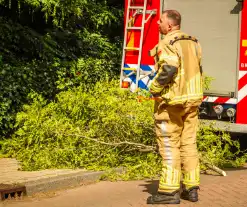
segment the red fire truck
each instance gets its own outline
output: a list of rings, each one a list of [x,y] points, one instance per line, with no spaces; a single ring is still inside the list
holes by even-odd
[[[148,89],[154,76],[154,62],[153,58],[149,56],[149,52],[158,42],[162,35],[159,34],[157,22],[159,20],[161,12],[167,9],[176,9],[182,14],[182,21],[181,30],[197,38],[202,46],[203,54],[203,69],[205,74],[214,79],[211,84],[210,90],[205,91],[204,98],[200,113],[203,116],[212,119],[229,120],[234,123],[242,126],[247,124],[247,0],[163,0],[125,0],[125,36],[124,40],[120,84],[122,88],[129,88],[133,91],[139,88]]]

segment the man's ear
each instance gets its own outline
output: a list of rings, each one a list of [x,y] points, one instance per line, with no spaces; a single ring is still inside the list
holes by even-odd
[[[173,27],[173,26],[172,22],[169,22],[168,26],[169,32]]]

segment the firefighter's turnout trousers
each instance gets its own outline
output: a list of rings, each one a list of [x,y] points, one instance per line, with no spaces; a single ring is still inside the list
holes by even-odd
[[[159,185],[159,192],[173,192],[179,189],[180,185],[181,175],[183,175],[183,183],[187,189],[195,186],[199,186],[200,178],[199,160],[198,155],[196,141],[196,135],[198,123],[198,107],[200,103],[189,103],[181,105],[177,105],[169,106],[158,103],[155,104],[156,109],[155,116],[155,125],[160,155],[162,156],[163,160],[163,164],[160,182]]]

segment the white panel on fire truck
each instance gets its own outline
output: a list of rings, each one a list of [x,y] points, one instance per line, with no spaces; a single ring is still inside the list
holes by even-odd
[[[164,9],[176,9],[182,14],[182,26],[181,30],[198,38],[201,44],[203,52],[203,69],[206,74],[216,79],[212,83],[211,89],[207,92],[217,95],[225,95],[237,91],[238,52],[239,38],[239,19],[240,13],[239,4],[234,0],[161,0]]]

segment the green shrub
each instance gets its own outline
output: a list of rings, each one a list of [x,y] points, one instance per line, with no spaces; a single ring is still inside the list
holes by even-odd
[[[57,78],[56,74],[51,66],[47,65],[42,67],[42,64],[37,65],[36,63],[30,63],[30,64],[15,66],[11,66],[7,64],[0,64],[0,104],[0,136],[6,136],[13,130],[13,126],[15,122],[15,116],[17,112],[21,110],[23,104],[28,102],[27,96],[31,91],[35,91],[44,95],[48,98],[54,96],[56,88],[55,81]]]
[[[16,130],[12,140],[5,140],[2,146],[3,152],[22,160],[25,169],[40,169],[58,167],[85,167],[89,168],[100,169],[117,166],[129,159],[128,155],[134,153],[138,147],[132,146],[124,142],[139,143],[146,145],[151,145],[154,141],[154,136],[152,128],[152,109],[149,102],[141,103],[137,102],[135,95],[129,92],[120,90],[111,83],[106,82],[103,84],[96,84],[95,89],[85,94],[79,87],[66,92],[62,92],[56,97],[57,101],[45,105],[46,101],[41,101],[40,96],[35,97],[33,105],[24,105],[24,111],[17,114]],[[112,145],[102,144],[103,142],[112,143]],[[115,145],[115,143],[124,143]]]
[[[76,86],[82,85],[85,90],[93,87],[96,82],[110,77],[114,77],[116,74],[114,70],[115,66],[114,62],[112,60],[97,58],[81,58],[76,61],[66,63],[56,62],[51,63],[35,62],[23,65],[15,66],[11,66],[7,64],[0,64],[0,117],[0,138],[7,137],[13,132],[13,126],[15,122],[16,113],[21,111],[23,104],[29,103],[28,94],[34,92],[40,94],[48,100],[52,100],[59,91],[63,91]]]
[[[241,166],[245,163],[247,159],[247,155],[246,153],[241,151],[240,149],[240,145],[239,141],[235,140],[232,140],[230,134],[225,132],[221,129],[221,130],[214,127],[212,122],[212,124],[208,126],[203,125],[199,129],[197,135],[198,150],[201,152],[202,156],[208,160],[213,164],[219,167],[237,167]]]
[[[108,77],[114,77],[118,74],[121,51],[119,45],[120,41],[111,41],[109,36],[114,33],[108,29],[105,33],[101,30],[107,28],[111,22],[116,28],[119,23],[113,24],[119,14],[115,9],[107,11],[108,7],[105,1],[96,3],[91,1],[79,3],[88,8],[91,16],[96,18],[94,22],[86,26],[80,22],[74,22],[63,28],[59,27],[55,27],[44,21],[43,14],[38,8],[34,13],[25,12],[35,5],[39,7],[44,5],[37,5],[33,2],[25,1],[27,6],[25,10],[21,2],[13,0],[6,4],[5,1],[0,2],[4,14],[13,13],[8,18],[5,16],[0,17],[1,30],[0,31],[0,49],[1,53],[0,68],[0,140],[4,137],[9,137],[13,132],[13,126],[15,122],[16,113],[20,111],[23,105],[29,103],[28,94],[33,92],[38,93],[45,97],[48,101],[52,100],[57,93],[79,85],[83,85],[85,89],[90,88],[98,81]],[[104,10],[104,17],[90,12],[95,10],[95,4]],[[28,22],[32,15],[41,17],[32,22]],[[15,11],[17,3],[21,5],[20,9],[24,12]],[[46,6],[44,11],[49,13],[46,7],[47,6],[52,6],[54,2],[50,2]],[[15,16],[15,12],[19,12],[19,15]],[[54,12],[54,15],[60,15]],[[59,3],[63,4],[64,0]],[[74,5],[78,9],[78,5]],[[70,22],[70,19],[65,20]]]
[[[1,141],[2,148],[1,153],[9,157],[15,157],[22,162],[23,170],[35,170],[51,168],[76,168],[80,167],[95,170],[104,170],[122,166],[127,167],[128,171],[121,177],[124,179],[140,179],[144,177],[152,177],[156,175],[160,172],[161,160],[157,152],[155,138],[153,116],[153,102],[149,101],[137,102],[137,95],[128,91],[119,88],[119,83],[115,81],[104,81],[106,82],[97,83],[94,88],[86,92],[80,86],[58,94],[55,101],[48,103],[39,94],[32,97],[34,101],[32,105],[25,105],[24,110],[17,114],[17,122],[15,127],[16,131],[10,140],[5,140]],[[198,131],[198,146],[203,156],[207,156],[212,162],[218,166],[225,165],[229,163],[239,166],[244,162],[244,156],[242,160],[236,159],[236,155],[230,152],[230,148],[239,145],[233,142],[226,136],[217,135],[212,128],[204,128]]]

